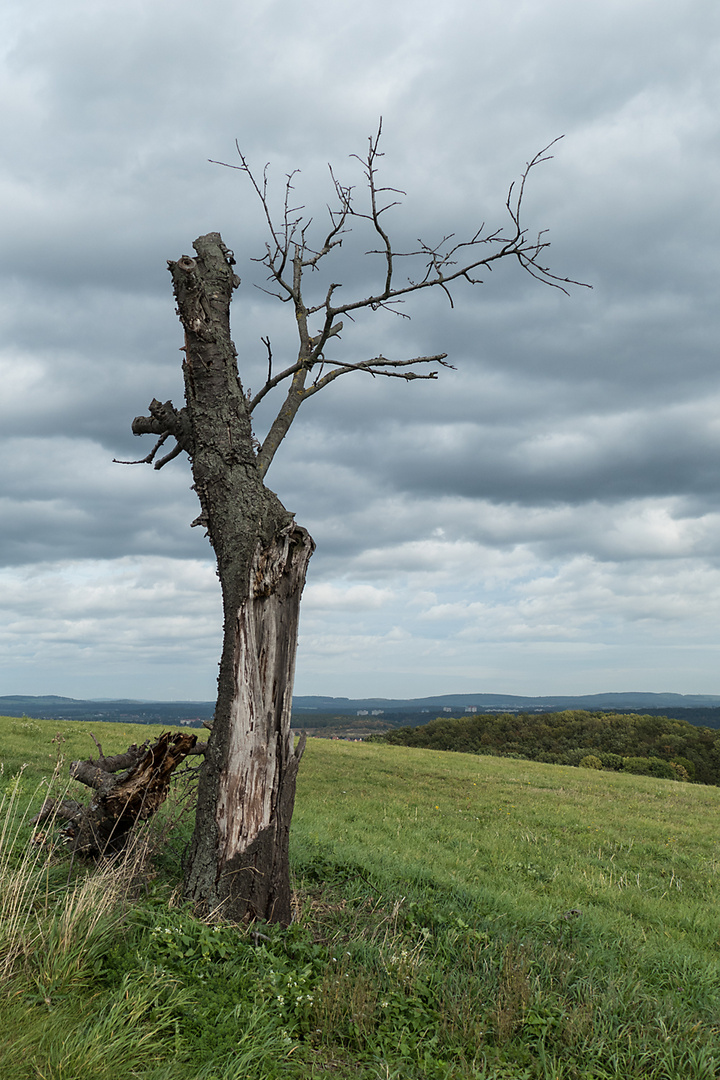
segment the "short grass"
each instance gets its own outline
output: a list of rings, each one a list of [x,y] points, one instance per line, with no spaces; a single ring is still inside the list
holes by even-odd
[[[57,852],[35,862],[24,933],[0,936],[0,966],[7,960],[0,1009],[0,1055],[5,1079],[152,1080],[272,1080],[277,1077],[527,1080],[708,1080],[720,1075],[720,855],[716,838],[720,788],[522,761],[311,739],[301,768],[292,837],[296,921],[287,929],[206,925],[180,902],[176,887],[188,822],[180,823],[140,874],[132,860],[101,870],[115,879],[113,899],[94,922],[68,911],[68,888],[91,890],[99,872],[69,866]],[[31,792],[51,774],[58,750],[69,758],[87,756],[95,750],[86,724],[0,719],[0,753],[6,802],[5,873],[17,873],[28,862],[28,828],[20,820]],[[156,733],[147,727],[100,725],[92,729],[108,753]],[[25,765],[20,783],[9,780]]]

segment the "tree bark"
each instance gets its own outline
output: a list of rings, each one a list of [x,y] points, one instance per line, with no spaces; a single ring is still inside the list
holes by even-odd
[[[207,910],[235,920],[254,918],[289,923],[290,899],[288,836],[294,801],[296,775],[305,740],[294,750],[290,724],[300,598],[314,541],[263,482],[255,454],[247,399],[239,381],[236,350],[230,336],[229,309],[232,293],[239,283],[232,269],[234,259],[216,232],[195,240],[196,259],[185,256],[170,265],[179,315],[185,330],[185,409],[175,416],[193,467],[194,485],[203,510],[196,522],[205,526],[216,555],[223,600],[224,634],[214,721],[200,775],[196,824],[186,867],[186,894]]]

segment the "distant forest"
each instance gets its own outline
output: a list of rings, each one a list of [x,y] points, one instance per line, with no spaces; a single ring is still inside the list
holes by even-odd
[[[371,737],[373,741],[429,749],[522,758],[539,762],[613,770],[713,785],[720,785],[720,738],[717,731],[665,716],[605,713],[571,710],[554,713],[476,715],[457,718],[439,718],[419,727],[404,727]]]

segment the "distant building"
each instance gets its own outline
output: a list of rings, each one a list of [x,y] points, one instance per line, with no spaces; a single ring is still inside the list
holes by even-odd
[[[368,710],[358,710],[356,715],[359,716],[367,716],[368,714]]]
[[[375,709],[377,710],[372,710],[371,715],[375,716],[379,716],[384,714],[384,710],[380,709]]]

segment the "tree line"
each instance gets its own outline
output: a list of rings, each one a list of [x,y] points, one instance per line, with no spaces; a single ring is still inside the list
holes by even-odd
[[[717,731],[665,716],[622,714],[569,710],[550,714],[487,714],[456,718],[441,717],[419,727],[404,727],[371,737],[375,741],[420,748],[521,758],[540,762],[612,770],[712,785],[720,785],[720,738]]]

